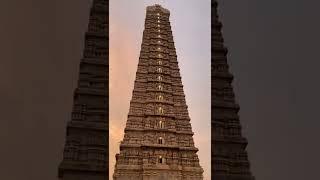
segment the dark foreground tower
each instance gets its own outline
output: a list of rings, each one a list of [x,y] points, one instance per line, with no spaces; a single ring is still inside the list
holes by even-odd
[[[144,31],[138,67],[127,121],[126,125],[124,138],[120,145],[120,153],[116,155],[116,160],[115,171],[112,177],[116,180],[199,180],[203,179],[203,170],[200,166],[198,157],[196,153],[198,150],[194,145],[193,136],[180,74],[169,19],[170,14],[168,10],[163,8],[159,5],[156,5],[147,7]]]
[[[85,47],[83,57],[80,63],[78,86],[75,90],[74,95],[74,101],[71,119],[68,123],[66,137],[63,159],[59,167],[59,179],[64,180],[106,180],[108,177],[107,154],[108,148],[108,127],[107,123],[108,117],[108,86],[107,82],[108,70],[108,60],[107,56],[108,52],[107,25],[107,0],[94,0],[90,15],[90,19],[87,32],[85,35]]]
[[[235,102],[234,92],[231,84],[233,80],[233,76],[229,73],[227,61],[227,50],[224,46],[223,39],[221,31],[222,25],[218,19],[217,10],[217,4],[215,0],[213,2],[213,30],[212,34],[213,42],[212,50],[213,48],[212,75],[212,148],[213,152],[212,157],[212,178],[215,180],[252,180],[254,179],[250,172],[250,167],[246,151],[247,141],[241,134],[241,128],[238,113],[239,107]]]

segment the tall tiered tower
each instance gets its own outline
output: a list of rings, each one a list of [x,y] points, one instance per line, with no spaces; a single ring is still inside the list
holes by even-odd
[[[59,167],[59,179],[64,180],[104,180],[108,178],[107,158],[108,146],[108,85],[107,81],[108,75],[108,44],[107,15],[108,11],[107,4],[107,0],[93,0],[87,34],[85,34],[85,45],[83,57],[80,62],[78,86],[74,92],[74,101],[71,119],[67,125],[66,139],[64,151],[63,160]]]
[[[116,155],[116,163],[113,178],[117,180],[197,180],[203,179],[203,170],[200,166],[198,157],[196,153],[198,150],[194,145],[193,136],[182,84],[169,20],[170,12],[159,5],[147,6],[146,16],[140,55],[129,112],[125,130],[124,138],[120,145],[120,153]]]
[[[241,134],[241,127],[238,114],[239,109],[239,105],[235,103],[235,98],[232,86],[233,76],[228,70],[227,57],[227,52],[228,52],[223,43],[224,42],[221,31],[222,25],[218,19],[217,10],[217,2],[213,0],[213,29],[212,33],[213,43],[212,49],[213,51],[212,58],[213,56],[212,67],[212,141],[212,148],[213,152],[212,157],[212,176],[214,180],[252,180],[254,179],[250,172],[250,167],[246,151],[247,141]]]

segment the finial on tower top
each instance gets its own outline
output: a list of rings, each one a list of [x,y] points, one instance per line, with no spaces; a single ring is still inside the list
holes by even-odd
[[[149,6],[147,7],[147,11],[148,9],[154,11],[155,10],[159,10],[159,8],[162,12],[170,14],[169,10],[163,7],[159,4],[155,4],[151,6]]]

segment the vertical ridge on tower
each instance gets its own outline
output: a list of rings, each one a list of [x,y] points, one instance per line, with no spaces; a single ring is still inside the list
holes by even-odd
[[[227,61],[227,56],[228,50],[224,45],[224,41],[221,30],[222,28],[222,23],[218,20],[217,5],[216,0],[213,0],[212,41],[213,39],[212,52],[212,92],[212,139],[212,178],[215,180],[255,180],[250,171],[250,166],[246,150],[247,141],[241,134],[241,127],[238,114],[239,106],[235,101],[235,97],[232,86],[233,76],[229,71],[229,67]]]
[[[74,92],[73,103],[73,108],[70,120],[67,125],[66,137],[64,150],[63,159],[59,166],[59,171],[58,175],[60,180],[104,180],[108,178],[108,134],[108,49],[108,30],[107,26],[108,22],[107,16],[108,10],[107,0],[93,0],[88,27],[85,37],[85,44],[83,56],[80,62],[78,85]]]
[[[113,176],[114,180],[203,180],[203,170],[199,163],[199,159],[196,153],[198,150],[194,145],[193,134],[191,126],[181,79],[169,18],[170,12],[159,5],[147,6],[145,24],[139,60],[129,112],[125,129],[124,139],[120,144],[120,153],[116,155],[116,159],[115,170]]]

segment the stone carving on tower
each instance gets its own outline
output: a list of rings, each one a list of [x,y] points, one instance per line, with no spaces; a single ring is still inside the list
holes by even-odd
[[[170,12],[159,5],[147,6],[146,16],[140,55],[129,112],[125,129],[124,139],[120,144],[120,153],[116,155],[116,159],[115,170],[113,176],[113,180],[203,180],[203,169],[201,168],[197,154],[198,149],[194,146],[193,135],[192,131],[179,70],[176,52],[169,20]]]
[[[60,180],[105,180],[108,176],[107,156],[108,150],[108,85],[107,81],[108,77],[108,42],[107,17],[108,9],[106,0],[93,0],[88,28],[88,30],[85,35],[85,44],[83,56],[80,62],[78,85],[74,92],[73,108],[71,118],[67,125],[66,140],[64,150],[63,159],[59,167],[59,171],[58,175]]]
[[[235,101],[235,97],[232,86],[233,76],[229,71],[229,68],[227,62],[227,49],[224,45],[224,40],[221,33],[222,23],[218,20],[217,7],[217,2],[213,0],[213,24],[212,39],[213,37],[212,55],[213,59],[212,64],[212,120],[212,139],[211,137],[212,145],[212,178],[215,180],[255,180],[250,171],[250,166],[246,150],[247,141],[241,134],[241,127],[238,114],[239,106]]]

